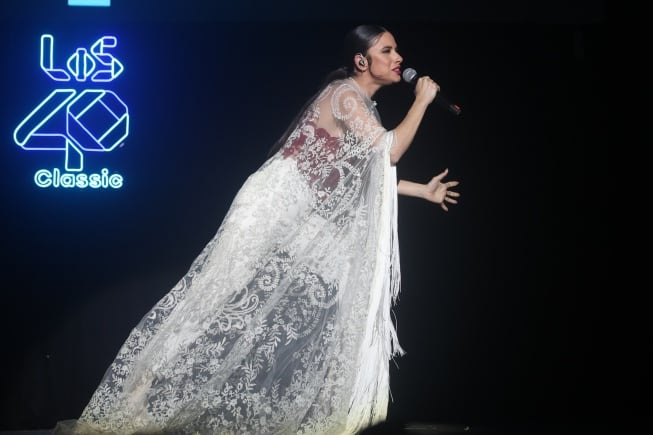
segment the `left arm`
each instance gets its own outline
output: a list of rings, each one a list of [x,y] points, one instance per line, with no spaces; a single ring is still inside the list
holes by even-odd
[[[457,192],[449,190],[452,187],[459,185],[459,181],[451,181],[445,182],[441,180],[448,174],[448,169],[445,170],[431,179],[427,184],[423,184],[405,180],[400,180],[397,187],[398,194],[406,196],[421,198],[434,203],[439,204],[444,211],[448,211],[447,203],[452,204],[458,204],[456,199],[461,195]]]

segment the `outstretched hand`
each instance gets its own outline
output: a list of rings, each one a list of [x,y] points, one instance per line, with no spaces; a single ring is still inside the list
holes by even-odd
[[[445,182],[441,180],[448,174],[448,169],[445,170],[431,179],[430,182],[424,185],[424,190],[423,197],[427,200],[439,204],[444,211],[448,211],[447,203],[452,204],[457,204],[458,202],[456,198],[460,197],[460,193],[448,189],[459,185],[459,181],[451,181]]]

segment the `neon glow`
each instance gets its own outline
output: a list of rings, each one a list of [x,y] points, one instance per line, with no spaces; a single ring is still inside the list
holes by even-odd
[[[54,91],[25,118],[14,131],[14,141],[24,149],[42,151],[65,150],[65,167],[67,171],[83,171],[83,151],[98,152],[110,152],[127,137],[129,129],[129,119],[127,107],[113,91],[99,90],[86,90],[77,95],[74,89],[62,89]]]
[[[118,77],[124,70],[123,64],[106,50],[117,47],[117,38],[113,36],[105,36],[100,38],[90,47],[90,51],[82,47],[78,48],[68,59],[66,63],[68,70],[56,67],[54,60],[54,36],[44,33],[41,37],[40,56],[40,65],[42,70],[51,78],[56,81],[70,81],[73,76],[77,81],[84,82],[90,76],[92,82],[109,82]]]
[[[100,7],[109,7],[111,3],[110,0],[68,0],[68,6],[79,6]]]
[[[79,92],[75,89],[67,88],[54,90],[21,121],[14,131],[14,142],[22,148],[31,151],[64,151],[64,172],[55,167],[52,171],[41,169],[33,177],[38,187],[120,188],[125,181],[120,174],[109,175],[108,169],[103,169],[100,174],[84,174],[84,152],[110,152],[123,143],[129,133],[129,108],[114,91],[103,89],[86,89]],[[66,62],[66,69],[57,67],[54,55],[54,36],[46,34],[41,36],[40,68],[55,82],[71,82],[73,78],[79,82],[111,82],[124,71],[123,64],[108,51],[117,47],[117,38],[113,36],[104,36],[95,41],[89,48],[77,48]],[[68,172],[81,172],[74,175]]]
[[[123,72],[124,68],[122,64],[114,57],[105,51],[106,49],[115,48],[117,45],[117,39],[113,36],[106,36],[97,40],[91,47],[91,52],[102,66],[106,67],[103,69],[98,69],[92,77],[92,81],[97,82],[108,82],[113,80]]]
[[[110,174],[108,169],[103,168],[100,173],[87,174],[83,173],[62,173],[57,167],[52,170],[42,169],[36,172],[34,176],[34,180],[37,186],[44,188],[50,187],[75,188],[91,188],[95,189],[102,188],[112,188],[117,189],[123,187],[123,177],[119,174]]]
[[[51,78],[56,81],[68,81],[72,78],[65,70],[56,68],[54,66],[54,38],[50,35],[45,34],[41,36],[40,65],[42,70]]]

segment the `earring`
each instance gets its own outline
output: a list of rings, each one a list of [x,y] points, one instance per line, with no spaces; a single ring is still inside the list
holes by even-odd
[[[365,66],[365,62],[364,59],[360,59],[358,63],[361,66]]]

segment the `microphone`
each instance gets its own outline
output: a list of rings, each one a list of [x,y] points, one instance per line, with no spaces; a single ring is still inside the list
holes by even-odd
[[[460,115],[462,108],[456,104],[450,103],[439,91],[435,98],[435,102],[455,115]],[[405,82],[414,84],[418,78],[417,71],[412,68],[406,68],[402,73],[402,77]]]

